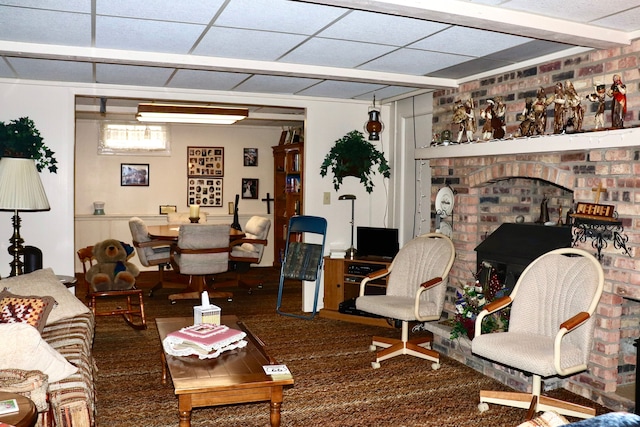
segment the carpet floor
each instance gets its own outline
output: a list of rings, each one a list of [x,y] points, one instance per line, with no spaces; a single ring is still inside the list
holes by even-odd
[[[220,306],[223,314],[236,314],[258,336],[264,341],[271,355],[289,367],[295,379],[295,385],[286,389],[282,411],[282,426],[368,426],[423,426],[427,427],[496,426],[516,426],[523,421],[524,410],[493,406],[486,413],[478,413],[477,406],[479,389],[508,390],[505,386],[452,359],[441,357],[441,369],[433,371],[430,362],[407,356],[398,357],[382,362],[381,369],[373,370],[370,365],[375,356],[368,349],[372,335],[399,337],[400,330],[344,322],[317,317],[312,320],[303,320],[279,315],[275,312],[277,294],[278,272],[270,268],[262,268],[253,274],[264,280],[264,287],[249,294],[243,289],[233,289],[234,301],[212,300],[213,304]],[[128,327],[120,317],[102,317],[97,320],[94,354],[98,368],[97,385],[97,427],[139,426],[144,427],[173,427],[178,425],[177,400],[170,381],[164,386],[161,382],[160,344],[154,320],[158,317],[191,316],[197,301],[180,301],[172,305],[166,297],[175,290],[163,289],[156,292],[152,298],[145,296],[148,330],[136,331]],[[265,402],[195,409],[192,414],[192,427],[225,426],[234,427],[269,426],[269,404]],[[298,284],[285,287],[283,311],[299,312],[301,308],[301,290]],[[598,413],[610,412],[588,400],[564,390],[554,390],[549,395],[598,408]],[[141,288],[150,288],[154,278],[146,275],[138,281]],[[169,280],[178,281],[179,277],[169,273]],[[78,296],[84,290],[79,285]]]

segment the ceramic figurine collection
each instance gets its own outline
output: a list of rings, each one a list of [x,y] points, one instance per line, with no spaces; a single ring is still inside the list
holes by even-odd
[[[604,83],[596,83],[593,92],[583,98],[578,94],[571,81],[557,82],[554,87],[554,94],[547,95],[543,87],[539,87],[535,99],[527,98],[515,137],[531,137],[545,134],[547,126],[547,111],[552,105],[553,111],[553,134],[575,133],[583,131],[585,108],[583,100],[598,104],[594,119],[594,130],[604,129],[605,104],[608,97],[611,101],[611,129],[623,128],[626,111],[626,87],[619,74],[614,74],[611,86],[607,89]],[[474,135],[478,128],[475,109],[477,108],[473,99],[455,101],[452,122],[457,128],[454,141],[450,131],[446,130],[439,134],[435,134],[431,145],[447,145],[451,143],[471,143],[477,141]],[[487,101],[478,114],[484,122],[481,130],[480,141],[506,138],[506,126],[505,119],[506,107],[501,95]]]

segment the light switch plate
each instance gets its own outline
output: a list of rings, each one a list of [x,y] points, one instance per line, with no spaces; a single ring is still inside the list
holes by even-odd
[[[331,202],[331,193],[329,192],[324,192],[323,195],[323,204],[325,205],[329,205]]]

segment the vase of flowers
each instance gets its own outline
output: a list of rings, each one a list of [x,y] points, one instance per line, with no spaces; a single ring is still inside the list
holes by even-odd
[[[475,281],[470,284],[463,285],[462,292],[456,291],[456,312],[450,337],[454,340],[466,335],[469,339],[473,339],[475,332],[475,323],[477,316],[483,309],[485,305],[507,294],[507,290],[505,286],[499,279],[496,269],[488,263],[483,262],[480,269],[475,275]],[[488,333],[508,330],[509,314],[508,308],[485,317],[482,324],[482,333]]]

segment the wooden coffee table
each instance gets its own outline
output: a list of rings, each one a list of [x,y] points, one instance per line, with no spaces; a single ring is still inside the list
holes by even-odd
[[[200,360],[196,357],[178,357],[169,355],[162,351],[162,361],[163,365],[162,382],[166,383],[168,368],[178,400],[179,420],[179,427],[190,427],[192,408],[242,403],[265,401],[270,401],[270,426],[279,427],[281,416],[280,411],[283,400],[283,387],[294,384],[293,378],[279,379],[275,380],[265,374],[262,366],[277,363],[267,352],[264,343],[258,338],[241,322],[234,316],[227,315],[221,317],[221,323],[232,328],[244,331],[248,336],[244,339],[249,343],[246,347],[223,353],[215,359]],[[180,318],[157,318],[156,323],[161,342],[169,333],[193,324],[193,317],[182,317]]]
[[[20,411],[10,414],[0,415],[0,421],[17,427],[31,427],[35,425],[38,417],[36,406],[30,399],[19,394],[7,392],[0,392],[0,400],[16,399]]]

